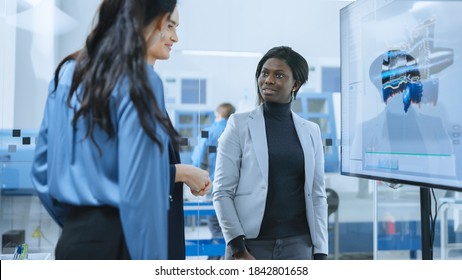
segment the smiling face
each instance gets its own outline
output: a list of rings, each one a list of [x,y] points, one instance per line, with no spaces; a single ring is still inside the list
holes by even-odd
[[[160,59],[163,60],[169,59],[171,50],[173,46],[173,44],[178,42],[178,37],[176,31],[177,26],[178,28],[179,22],[179,17],[178,10],[176,7],[170,16],[167,19],[167,23],[166,21],[167,26],[165,31],[161,32],[160,39],[148,48],[147,55],[147,59],[149,64],[154,64],[156,60]]]
[[[265,102],[282,103],[289,103],[291,100],[291,94],[294,89],[297,89],[297,82],[294,80],[292,71],[291,69],[284,60],[277,58],[270,58],[264,63],[258,78],[258,86],[259,92],[262,98]]]

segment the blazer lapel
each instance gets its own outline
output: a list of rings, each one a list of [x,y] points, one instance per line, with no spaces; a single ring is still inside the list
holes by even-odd
[[[269,170],[268,163],[268,153],[265,124],[263,113],[262,106],[259,106],[256,110],[249,114],[249,129],[253,147],[257,160],[258,164],[265,181],[268,185],[268,174]]]

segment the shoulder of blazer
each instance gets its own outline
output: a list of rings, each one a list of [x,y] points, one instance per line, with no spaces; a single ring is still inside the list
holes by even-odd
[[[230,118],[232,117],[234,118],[236,122],[240,122],[244,121],[248,118],[249,118],[253,119],[256,116],[261,113],[261,106],[260,106],[255,109],[251,111],[236,113],[232,114]]]
[[[292,111],[293,118],[294,122],[297,122],[307,127],[310,131],[312,130],[317,131],[315,130],[320,130],[319,125],[311,121],[305,119],[300,116],[296,113]]]

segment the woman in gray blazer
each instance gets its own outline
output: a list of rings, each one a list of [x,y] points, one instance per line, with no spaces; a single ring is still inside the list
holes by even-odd
[[[300,88],[308,80],[308,65],[305,59],[289,47],[283,46],[270,49],[262,58],[257,66],[256,75],[259,105],[254,111],[232,114],[226,128],[219,140],[214,182],[213,201],[227,246],[225,259],[326,259],[328,252],[327,211],[327,202],[324,179],[324,156],[320,130],[318,125],[300,117],[291,110],[291,104]]]

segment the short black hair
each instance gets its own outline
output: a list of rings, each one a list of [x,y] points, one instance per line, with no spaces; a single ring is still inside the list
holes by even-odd
[[[308,79],[309,71],[309,67],[307,62],[303,56],[296,52],[290,47],[286,46],[279,46],[272,48],[262,57],[257,66],[255,76],[257,84],[258,85],[258,79],[260,75],[263,66],[266,61],[271,58],[277,58],[285,61],[290,68],[293,74],[294,80],[299,81],[299,88],[293,93],[295,98],[298,90]],[[258,99],[259,104],[264,103],[257,85]]]

